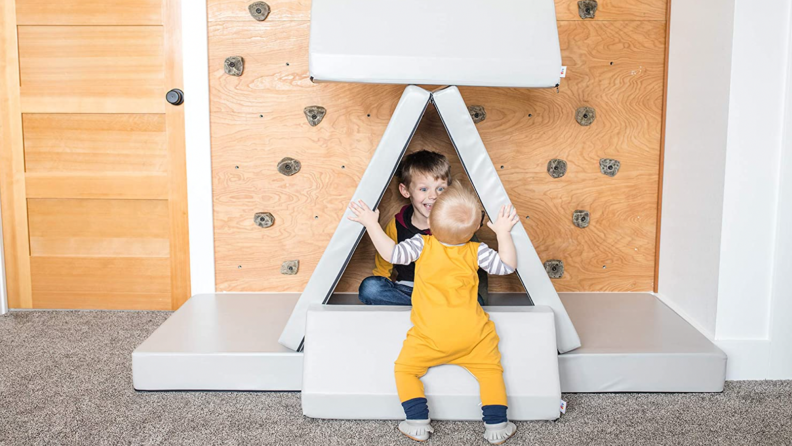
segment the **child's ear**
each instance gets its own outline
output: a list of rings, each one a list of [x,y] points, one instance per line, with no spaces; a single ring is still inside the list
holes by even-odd
[[[399,190],[401,194],[403,197],[408,199],[410,198],[410,194],[407,188],[403,183],[399,183]]]

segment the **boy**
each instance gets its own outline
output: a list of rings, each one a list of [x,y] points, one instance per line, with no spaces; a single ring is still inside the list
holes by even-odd
[[[416,263],[414,296],[411,314],[412,327],[408,332],[394,369],[398,393],[407,419],[399,424],[399,431],[416,441],[426,441],[433,430],[423,386],[420,379],[432,367],[447,364],[462,366],[479,381],[485,431],[484,438],[492,444],[501,444],[515,433],[517,427],[507,419],[507,398],[495,325],[477,302],[478,268],[484,268],[491,274],[505,275],[514,272],[517,266],[516,249],[510,234],[512,228],[519,220],[513,207],[504,205],[495,222],[487,223],[497,236],[500,252],[490,249],[486,244],[469,241],[475,231],[482,227],[483,213],[474,194],[458,186],[452,186],[438,198],[429,220],[433,235],[418,235],[396,245],[378,225],[378,211],[372,211],[362,202],[349,204],[355,216],[349,218],[364,225],[377,251],[394,264]]]
[[[438,197],[452,182],[450,164],[444,155],[432,151],[422,150],[407,155],[397,170],[396,175],[400,182],[399,189],[401,195],[410,200],[410,204],[404,206],[401,210],[386,226],[385,232],[394,242],[398,243],[418,235],[431,235],[428,220],[433,206]],[[415,266],[414,262],[407,265],[393,265],[376,253],[374,275],[363,280],[359,288],[359,300],[368,305],[411,305]],[[479,280],[478,301],[481,305],[485,305],[487,300],[487,273],[480,269],[478,273]],[[395,280],[390,279],[395,270]],[[474,234],[472,241],[478,241]]]

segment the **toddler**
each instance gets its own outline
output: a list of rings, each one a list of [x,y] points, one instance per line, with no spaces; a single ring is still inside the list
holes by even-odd
[[[512,206],[503,206],[496,221],[487,223],[497,236],[500,253],[470,239],[483,223],[484,215],[474,194],[455,184],[438,197],[429,216],[429,226],[433,235],[419,234],[396,245],[378,224],[379,211],[371,211],[363,201],[349,204],[355,216],[349,218],[364,225],[380,255],[396,266],[415,262],[415,280],[413,293],[411,319],[413,326],[408,332],[399,356],[395,363],[395,373],[398,392],[407,419],[399,424],[399,431],[414,440],[425,441],[433,430],[430,424],[428,407],[420,377],[426,374],[429,367],[451,363],[466,368],[479,382],[485,428],[484,438],[493,444],[501,444],[515,433],[517,427],[507,419],[507,399],[498,345],[499,339],[493,322],[477,302],[478,272],[479,267],[491,274],[503,275],[512,273],[517,265],[516,250],[509,231],[519,220]]]

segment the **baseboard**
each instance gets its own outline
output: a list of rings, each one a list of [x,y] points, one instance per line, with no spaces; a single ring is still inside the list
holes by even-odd
[[[714,340],[715,344],[725,352],[728,356],[726,378],[728,380],[761,380],[769,378],[769,369],[770,351],[771,341],[764,339],[746,339],[744,340]]]

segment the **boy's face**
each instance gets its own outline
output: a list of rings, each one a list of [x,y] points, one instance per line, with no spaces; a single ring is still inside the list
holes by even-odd
[[[402,195],[410,200],[415,212],[428,219],[434,204],[438,197],[448,186],[447,179],[435,179],[429,176],[421,174],[415,174],[409,187],[401,183],[399,185],[399,190]]]

